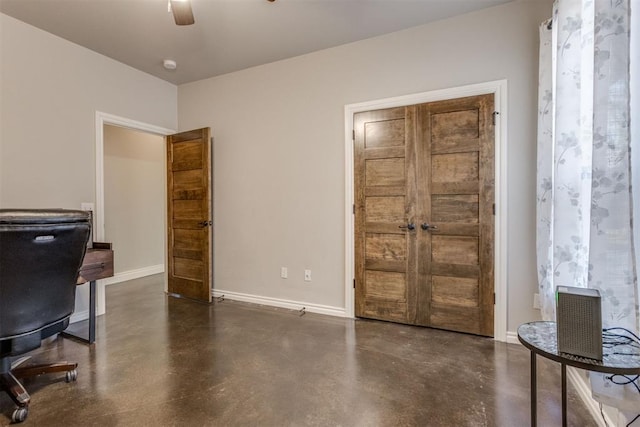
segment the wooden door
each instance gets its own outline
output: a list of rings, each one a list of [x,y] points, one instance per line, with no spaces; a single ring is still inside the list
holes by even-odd
[[[357,114],[354,118],[355,131],[356,247],[356,316],[367,317],[491,336],[493,332],[494,288],[493,280],[494,220],[494,165],[493,94]]]
[[[167,136],[167,181],[168,213],[167,217],[168,229],[168,293],[203,301],[211,302],[212,284],[212,217],[211,194],[211,152],[209,127]]]
[[[417,245],[415,223],[416,178],[415,161],[415,141],[416,127],[414,122],[415,108],[401,108],[358,113],[354,117],[355,163],[355,226],[356,316],[414,324],[416,320],[415,304],[417,287]]]

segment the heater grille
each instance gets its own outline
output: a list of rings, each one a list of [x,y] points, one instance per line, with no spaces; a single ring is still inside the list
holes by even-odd
[[[602,335],[601,300],[599,290],[559,286],[557,292],[557,346],[559,352],[575,355],[597,360],[602,360],[603,354]]]

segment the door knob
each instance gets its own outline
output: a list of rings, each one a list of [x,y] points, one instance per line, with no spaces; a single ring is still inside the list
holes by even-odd
[[[404,229],[413,230],[415,229],[415,225],[413,223],[409,223],[405,226],[399,226],[399,228]]]
[[[434,230],[432,231],[438,230],[438,227],[434,225],[431,225],[427,223],[422,223],[421,226],[422,230],[428,231],[429,230]]]

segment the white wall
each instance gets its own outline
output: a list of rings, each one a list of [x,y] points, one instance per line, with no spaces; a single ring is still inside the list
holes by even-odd
[[[532,297],[537,287],[535,260],[535,163],[538,24],[551,15],[551,0],[516,2],[395,33],[185,85],[179,87],[179,127],[181,131],[210,125],[214,138],[214,185],[215,259],[214,288],[230,291],[344,308],[344,199],[344,106],[348,104],[508,78],[509,105],[508,148],[508,329],[513,332],[520,323],[538,318],[538,313],[532,309]],[[313,269],[313,282],[303,282],[304,268]],[[289,279],[279,279],[281,265],[289,267]]]
[[[118,274],[158,266],[164,264],[165,240],[165,190],[166,183],[164,137],[115,126],[105,125],[104,132],[105,240],[114,244],[114,272]]]
[[[79,208],[81,202],[94,202],[95,184],[95,112],[100,111],[168,128],[175,128],[177,116],[177,88],[173,85],[45,32],[5,15],[0,14],[0,55],[2,59],[2,71],[0,83],[1,104],[0,139],[2,154],[0,161],[0,207],[48,207]]]

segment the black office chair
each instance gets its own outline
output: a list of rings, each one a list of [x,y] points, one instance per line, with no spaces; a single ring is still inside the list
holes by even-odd
[[[60,363],[21,367],[12,366],[11,360],[41,346],[41,340],[63,331],[68,326],[70,317],[74,310],[77,277],[85,253],[91,226],[88,212],[64,210],[13,210],[1,209],[0,214],[0,387],[7,392],[17,406],[12,415],[12,422],[22,422],[27,418],[30,396],[18,379],[53,372],[66,372],[66,381],[73,381],[77,378],[76,363]]]

